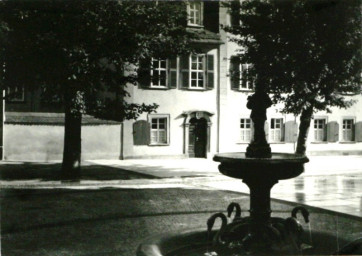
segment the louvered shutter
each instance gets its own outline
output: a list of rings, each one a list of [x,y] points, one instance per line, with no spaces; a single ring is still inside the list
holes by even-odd
[[[253,142],[254,140],[254,123],[251,119],[251,137],[250,142]]]
[[[134,145],[148,145],[150,142],[150,126],[148,122],[144,120],[139,120],[133,124],[133,139]]]
[[[145,59],[140,60],[140,66],[138,70],[138,78],[139,86],[143,88],[149,88],[151,84],[151,74],[150,76],[151,59],[149,58]]]
[[[297,141],[298,127],[297,123],[294,121],[287,121],[285,124],[284,136],[285,140],[283,141],[287,142],[291,142],[293,143]]]
[[[231,19],[230,20],[231,26],[239,26],[240,24],[240,2],[238,1],[231,1],[230,16]]]
[[[337,142],[339,138],[339,126],[337,122],[336,121],[332,121],[327,124],[327,141],[330,142]]]
[[[177,87],[177,59],[175,56],[174,58],[170,58],[168,61],[168,87],[172,89],[178,88]]]
[[[238,57],[234,56],[232,56],[230,60],[230,68],[229,73],[230,75],[231,89],[235,90],[239,90],[239,85],[240,71],[239,67],[240,65],[240,61]]]
[[[206,63],[206,88],[209,89],[213,89],[214,87],[214,55],[210,55],[212,54],[208,55],[207,54]]]
[[[280,137],[281,139],[279,140],[284,142],[285,140],[285,124],[283,119],[281,119],[281,133]]]
[[[360,121],[359,123],[358,121],[355,125],[355,141],[358,142],[362,142],[362,122]]]
[[[185,89],[189,88],[189,56],[187,55],[183,55],[185,56],[181,56],[180,61],[180,84],[181,88]]]
[[[266,121],[265,120],[264,128],[266,141],[268,141],[269,135],[269,123]]]

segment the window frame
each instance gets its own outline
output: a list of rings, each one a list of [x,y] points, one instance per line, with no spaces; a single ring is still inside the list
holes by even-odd
[[[15,93],[15,94],[18,93],[17,90],[22,90],[21,97],[6,97],[6,101],[10,103],[24,103],[25,101],[25,88],[22,84],[22,86],[8,87],[6,89],[6,94],[7,96],[12,94]]]
[[[269,132],[268,138],[269,136],[269,142],[274,143],[280,143],[284,141],[283,130],[284,122],[285,124],[284,118],[280,117],[272,117],[271,119],[270,117],[270,122],[269,129],[268,134]],[[279,132],[279,136],[278,140],[274,139],[276,138],[276,134],[277,130]],[[276,129],[277,121],[280,121],[279,125],[281,127],[277,128]],[[274,122],[274,129],[272,126]]]
[[[253,92],[255,89],[255,80],[256,79],[251,76],[249,77],[253,79],[249,79],[248,74],[250,73],[249,69],[253,66],[253,64],[241,62],[240,57],[237,55],[232,55],[229,59],[229,67],[228,76],[230,77],[229,81],[231,86],[231,90],[233,90],[241,92]],[[244,82],[245,81],[246,86],[243,86]]]
[[[192,2],[188,2],[187,6],[187,10],[188,18],[187,25],[193,27],[201,27],[205,26],[203,24],[204,3],[201,1],[190,1]],[[196,17],[196,15],[193,15],[193,17],[191,17],[191,11],[197,9],[191,9],[191,4],[196,4],[200,5],[199,15],[199,23],[193,22]]]
[[[242,91],[253,91],[254,87],[254,82],[249,81],[247,76],[249,72],[248,70],[252,65],[253,64],[245,63],[239,63],[239,90]],[[246,68],[246,77],[245,81],[246,83],[246,87],[243,87],[243,69],[244,65]]]
[[[150,125],[150,135],[149,146],[166,146],[170,145],[170,115],[168,114],[149,114],[148,117],[148,121]],[[152,131],[160,131],[160,129],[159,128],[155,129],[152,128],[152,120],[154,120],[155,119],[165,119],[166,121],[165,127],[164,130],[165,130],[166,142],[160,142],[158,136],[158,141],[154,142],[152,140]]]
[[[341,132],[340,141],[343,142],[355,142],[355,130],[354,126],[356,122],[356,118],[351,116],[343,116],[341,119]],[[351,131],[351,138],[350,140],[346,140],[344,134],[345,136],[345,131],[346,129],[344,127],[344,121],[352,121],[351,128],[352,129],[348,129]]]
[[[314,117],[313,120],[313,141],[316,143],[327,143],[327,124],[328,122],[327,117]],[[324,126],[321,128],[315,128],[315,123],[318,119],[319,121],[323,120],[324,122]],[[316,134],[317,130],[321,130],[323,135],[323,139],[321,140],[317,139],[316,137],[317,137],[320,135],[316,136]]]
[[[188,88],[192,90],[205,90],[206,88],[206,64],[207,66],[206,59],[206,54],[202,54],[204,53],[200,54],[190,54],[189,57],[189,81]],[[196,64],[197,66],[196,70],[192,68],[192,60],[193,56],[196,56],[197,60]],[[192,80],[193,82],[192,73],[195,72],[196,72],[196,87],[192,87]],[[199,82],[198,78],[200,73],[202,74],[202,87],[200,87],[198,86]],[[198,68],[198,64],[201,63],[202,63],[202,68],[200,69]],[[200,62],[199,63],[198,59],[201,55],[202,57],[202,61]]]
[[[168,58],[164,59],[159,59],[153,58],[151,59],[150,78],[150,88],[155,89],[167,89],[169,81],[168,82],[169,76],[168,78],[169,64],[169,60]],[[165,76],[165,85],[154,85],[153,82],[153,76],[155,71],[159,73],[162,71],[164,71],[166,75]],[[153,64],[156,60],[158,63],[158,67],[156,68],[154,68]],[[165,63],[165,68],[161,68],[161,61],[164,61]]]
[[[253,122],[250,117],[243,117],[239,118],[239,143],[249,143],[253,140],[254,126]],[[244,126],[247,126],[248,122],[245,121],[249,121],[249,123],[250,127],[248,128],[246,127],[242,128],[242,120],[244,120]],[[244,138],[248,135],[245,134],[246,132],[250,132],[250,139],[248,140]],[[244,132],[244,135],[243,134]]]

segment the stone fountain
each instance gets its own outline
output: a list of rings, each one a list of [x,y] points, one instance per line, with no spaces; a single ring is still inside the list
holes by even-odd
[[[272,255],[312,255],[331,254],[336,252],[336,237],[331,234],[318,231],[303,232],[302,226],[297,219],[297,212],[301,211],[305,222],[309,222],[309,212],[304,208],[300,206],[293,209],[290,217],[285,219],[271,216],[270,199],[270,192],[273,186],[280,180],[289,179],[299,176],[304,170],[304,164],[310,160],[303,155],[280,153],[271,153],[271,149],[265,138],[264,124],[267,118],[266,111],[272,103],[267,93],[262,89],[256,88],[256,92],[248,98],[247,106],[251,111],[251,118],[254,124],[254,140],[249,144],[246,153],[230,153],[218,154],[214,156],[214,161],[220,162],[219,171],[224,175],[242,180],[250,188],[250,216],[241,218],[238,213],[231,223],[227,224],[227,219],[224,213],[216,213],[207,220],[207,230],[187,231],[178,234],[153,237],[141,244],[137,252],[137,256],[207,256]],[[218,217],[223,222],[219,231],[212,231],[213,224]],[[228,208],[229,217],[234,207],[241,207],[236,203],[231,203]],[[339,239],[339,243],[344,246],[350,241]],[[310,240],[309,234],[313,234],[313,244]]]

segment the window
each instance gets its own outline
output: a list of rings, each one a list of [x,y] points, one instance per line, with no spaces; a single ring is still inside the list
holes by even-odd
[[[167,60],[165,59],[152,59],[151,74],[151,87],[158,87],[165,88],[167,85]]]
[[[240,58],[236,56],[231,57],[230,68],[230,76],[232,89],[245,91],[246,90],[253,90],[254,84],[254,79],[250,71],[253,65],[249,64],[245,64],[240,62]]]
[[[317,142],[325,141],[326,139],[325,133],[326,121],[325,119],[315,119],[314,122],[314,140]]]
[[[241,118],[240,121],[240,138],[241,142],[250,142],[252,139],[252,122],[250,118]]]
[[[239,77],[240,85],[240,89],[243,90],[252,90],[253,88],[253,83],[254,81],[249,78],[251,78],[249,72],[249,70],[251,66],[250,64],[240,64],[239,68],[240,72],[240,79]]]
[[[169,128],[168,130],[169,122],[169,116],[167,115],[150,115],[149,117],[150,127],[151,125],[150,134],[150,145],[168,145],[169,141]]]
[[[188,89],[199,90],[214,89],[214,55],[210,54],[192,54],[190,55],[180,56],[180,83],[182,89]]]
[[[177,89],[175,88],[198,90],[210,90],[214,88],[215,79],[214,78],[214,54],[193,54],[165,59],[144,59],[140,61],[140,67],[138,71],[138,83],[141,88],[154,89]]]
[[[58,92],[57,94],[57,89],[49,86],[42,86],[41,89],[40,99],[42,104],[54,104],[61,103],[62,99],[61,95]]]
[[[201,26],[203,25],[203,3],[201,2],[189,2],[188,9],[188,14],[189,18],[188,25]]]
[[[166,59],[161,59],[157,58],[145,59],[140,60],[140,67],[138,71],[138,80],[140,87],[150,89],[150,88],[155,89],[176,89],[178,85],[178,79],[177,81],[178,76],[177,72],[178,70],[177,57]]]
[[[344,118],[342,127],[343,137],[343,141],[353,141],[354,139],[354,135],[353,131],[354,121],[353,119],[345,119]]]
[[[8,97],[7,100],[10,102],[24,102],[25,100],[25,91],[23,86],[16,86],[12,87],[8,87],[6,93]]]
[[[271,118],[270,129],[270,141],[273,142],[280,142],[282,141],[282,137],[283,119],[281,118]]]
[[[191,64],[190,75],[191,73],[190,80],[190,87],[193,88],[204,88],[204,59],[205,55],[200,55],[202,54],[198,55],[192,55],[191,58]]]

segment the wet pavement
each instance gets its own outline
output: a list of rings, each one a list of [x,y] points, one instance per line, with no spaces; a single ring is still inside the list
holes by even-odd
[[[128,172],[140,177],[136,179],[102,179],[100,174],[98,179],[83,179],[78,183],[64,184],[59,181],[38,179],[14,180],[1,180],[0,188],[49,188],[94,189],[107,187],[140,189],[163,188],[194,188],[210,190],[225,190],[246,193],[250,192],[248,187],[240,181],[221,175],[217,170],[218,163],[205,159],[154,159],[150,160],[106,160],[88,161],[88,164],[101,165]],[[362,217],[362,156],[310,156],[310,162],[305,165],[305,172],[297,178],[281,181],[273,187],[271,194],[272,198],[311,206],[359,217]]]
[[[278,199],[298,203],[355,216],[362,217],[362,156],[310,156],[310,162],[305,165],[305,172],[297,178],[288,180],[283,180],[274,186],[271,192],[271,198]],[[174,186],[184,184],[184,186],[200,187],[207,187],[215,189],[235,191],[238,192],[249,193],[249,189],[245,184],[240,181],[226,177],[220,174],[217,169],[218,164],[210,160],[198,159],[183,159],[179,160],[163,160],[162,168],[158,168],[161,162],[160,160],[128,160],[127,166],[137,172],[142,170],[142,165],[148,165],[153,168],[146,173],[160,177],[185,176],[200,176],[196,178],[174,178],[162,184],[164,186],[173,184]],[[103,161],[97,161],[98,164],[109,164],[126,168],[122,161],[111,162]],[[149,185],[156,187],[156,184]],[[199,177],[205,175],[209,177]]]

